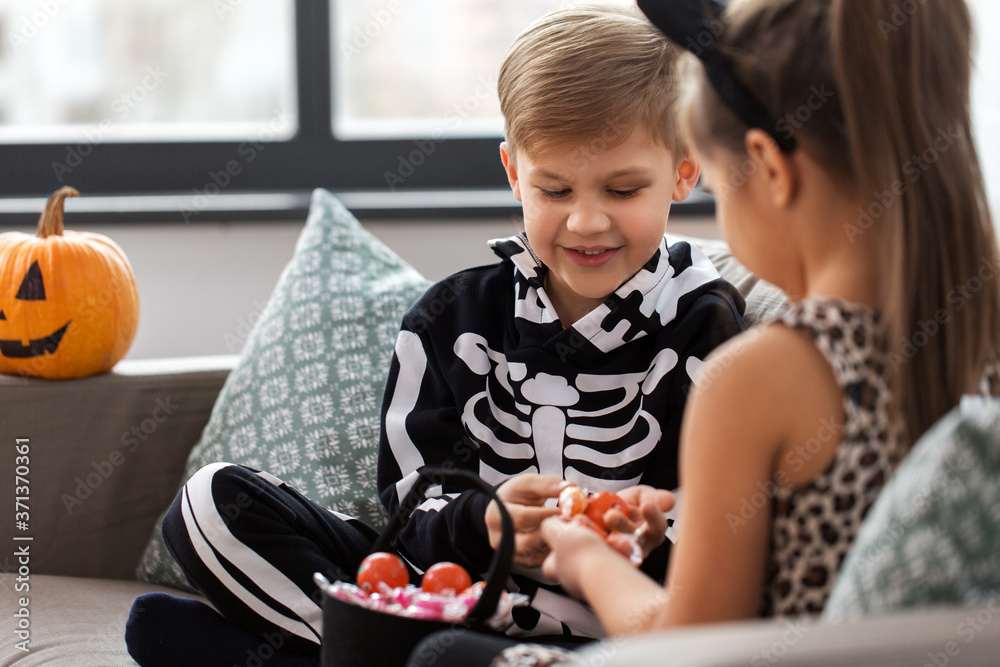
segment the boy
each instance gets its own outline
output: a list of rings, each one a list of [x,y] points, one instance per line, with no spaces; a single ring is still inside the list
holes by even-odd
[[[390,369],[383,405],[378,481],[382,501],[393,513],[423,465],[469,469],[498,488],[518,529],[512,589],[529,595],[530,605],[515,610],[510,634],[595,638],[603,632],[586,606],[544,582],[537,569],[545,554],[537,529],[566,479],[592,491],[613,490],[637,500],[677,487],[677,444],[685,396],[701,362],[711,350],[743,329],[741,298],[700,252],[682,241],[668,244],[663,234],[671,203],[686,198],[699,178],[699,166],[678,143],[674,125],[676,52],[641,15],[615,7],[556,11],[530,27],[514,43],[500,72],[499,91],[506,127],[500,156],[515,195],[524,205],[525,233],[492,243],[502,262],[457,273],[431,288],[404,318]],[[280,633],[284,647],[269,662],[293,653],[318,654],[322,613],[314,598],[313,571],[333,579],[351,579],[376,536],[370,528],[313,504],[268,474],[217,463],[196,473],[182,492],[192,510],[177,500],[162,524],[166,542],[188,576],[225,616],[250,633],[222,629],[220,616],[172,613],[176,623],[200,634],[228,632],[216,642],[248,643]],[[481,577],[499,538],[499,513],[483,494],[437,487],[410,518],[394,547],[419,572],[440,561],[454,561]],[[241,491],[257,500],[239,515],[241,539],[209,543],[191,532],[192,512],[208,511]],[[642,568],[662,582],[666,566],[665,546],[649,555]],[[157,600],[146,599],[145,619],[164,617]],[[143,642],[138,625],[129,636],[130,648]]]
[[[531,607],[516,609],[510,634],[600,636],[603,630],[586,607],[547,584],[536,569],[546,555],[537,530],[565,479],[591,491],[618,491],[641,484],[669,491],[677,487],[677,445],[685,396],[700,364],[712,349],[743,329],[741,298],[701,253],[684,242],[668,243],[663,234],[671,202],[686,199],[699,178],[699,167],[679,143],[674,125],[678,54],[639,13],[612,7],[566,9],[544,17],[515,39],[497,80],[506,133],[499,152],[515,197],[523,204],[525,232],[491,244],[502,263],[463,271],[432,287],[405,317],[393,359],[384,400],[378,480],[382,501],[392,513],[423,465],[469,469],[496,486],[514,517],[517,534],[513,588],[532,597]],[[499,537],[499,517],[483,493],[450,493],[444,487],[414,512],[397,541],[398,552],[421,570],[441,560],[456,561],[474,573],[483,574]],[[642,568],[661,582],[665,576],[666,546],[653,551]]]

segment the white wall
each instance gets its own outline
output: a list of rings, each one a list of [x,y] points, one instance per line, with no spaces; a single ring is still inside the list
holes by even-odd
[[[127,358],[168,357],[239,352],[251,326],[259,316],[283,268],[291,258],[303,222],[192,225],[119,225],[91,229],[111,237],[122,246],[132,265],[140,293],[140,325]],[[508,233],[512,223],[503,221],[427,225],[427,238],[419,238],[417,224],[372,225],[372,230],[426,276],[454,270],[459,262],[478,263],[491,260],[485,245],[471,241],[475,237],[485,238]]]

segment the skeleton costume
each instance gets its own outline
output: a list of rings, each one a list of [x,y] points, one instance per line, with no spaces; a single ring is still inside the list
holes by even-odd
[[[493,243],[502,263],[461,272],[431,288],[405,316],[391,365],[383,404],[378,484],[383,503],[393,512],[423,465],[453,466],[473,471],[494,485],[529,470],[563,477],[593,490],[617,490],[640,482],[665,489],[677,487],[677,440],[686,394],[708,352],[743,329],[742,299],[700,251],[684,242],[663,243],[648,263],[607,301],[566,330],[557,319],[543,287],[545,268],[536,260],[523,235]],[[281,635],[283,651],[319,655],[323,615],[312,574],[319,571],[329,579],[351,581],[379,534],[362,522],[314,503],[269,473],[223,462],[202,467],[186,484],[163,519],[164,542],[188,578],[232,625],[220,643]],[[428,500],[414,512],[394,546],[420,572],[439,561],[456,561],[476,576],[486,571],[491,554],[484,520],[486,495],[431,487]],[[539,582],[537,572],[513,574],[510,588],[531,596],[531,606],[517,608],[510,631],[513,635],[600,637],[600,626],[588,607]],[[662,582],[666,564],[666,547],[659,548],[642,566]]]
[[[561,477],[592,491],[617,491],[640,483],[673,491],[677,486],[679,428],[686,396],[708,353],[744,328],[742,298],[695,246],[665,236],[655,256],[601,305],[569,327],[559,321],[544,288],[545,269],[522,234],[490,243],[503,262],[463,271],[433,286],[404,318],[390,370],[383,407],[378,482],[382,502],[393,512],[423,466],[453,466],[472,471],[495,486],[526,471]],[[439,561],[456,561],[475,575],[486,572],[491,554],[484,517],[489,498],[475,490],[456,493],[434,487],[404,527],[395,544],[400,553],[420,571]],[[539,571],[520,569],[512,577],[510,589],[530,596],[530,606],[516,609],[509,634],[601,636],[602,629],[590,609],[545,582]],[[661,582],[666,574],[667,544],[648,557],[642,569]]]

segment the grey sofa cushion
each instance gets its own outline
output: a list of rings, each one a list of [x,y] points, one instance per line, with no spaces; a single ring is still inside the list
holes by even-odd
[[[123,637],[125,624],[135,597],[146,592],[161,591],[184,596],[176,590],[136,582],[37,575],[30,575],[30,590],[26,593],[13,593],[16,574],[0,574],[0,586],[5,604],[0,620],[0,664],[29,667],[35,665],[57,665],[79,667],[104,667],[135,666],[126,649]],[[16,644],[23,640],[15,634],[15,605],[6,603],[16,596],[29,595],[29,640],[27,653],[18,649]]]
[[[122,361],[111,372],[76,380],[46,380],[0,375],[0,431],[10,438],[0,470],[0,487],[10,494],[15,490],[14,438],[28,439],[28,530],[18,531],[11,517],[0,524],[0,542],[11,546],[13,534],[31,537],[31,573],[133,579],[135,568],[157,517],[173,499],[190,449],[200,436],[216,397],[237,357],[222,356],[180,360]],[[14,571],[10,548],[0,554],[0,571]],[[13,496],[5,498],[13,506]]]
[[[1000,626],[992,612],[988,612],[993,622],[975,620],[987,609],[943,607],[918,612],[899,613],[867,618],[863,622],[836,624],[820,622],[816,619],[782,619],[721,624],[672,630],[606,641],[595,645],[580,655],[579,666],[603,665],[607,667],[747,667],[769,667],[775,665],[802,667],[830,667],[839,665],[893,667],[963,665],[997,666],[1000,653]]]

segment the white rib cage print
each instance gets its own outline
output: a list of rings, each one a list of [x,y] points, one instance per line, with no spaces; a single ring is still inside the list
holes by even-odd
[[[472,396],[464,406],[462,421],[469,433],[517,472],[503,472],[480,460],[480,475],[491,484],[498,484],[518,473],[533,472],[560,477],[593,490],[625,488],[638,482],[638,477],[620,478],[605,474],[600,478],[586,474],[581,468],[613,471],[649,455],[659,441],[661,432],[657,419],[643,408],[644,399],[677,364],[679,355],[669,347],[660,351],[645,371],[619,374],[579,374],[574,379],[542,372],[528,378],[524,364],[509,362],[503,353],[491,349],[483,336],[473,333],[459,335],[454,347],[456,355],[477,375],[494,375],[486,389]],[[484,420],[484,414],[507,431],[509,440],[502,440]]]

